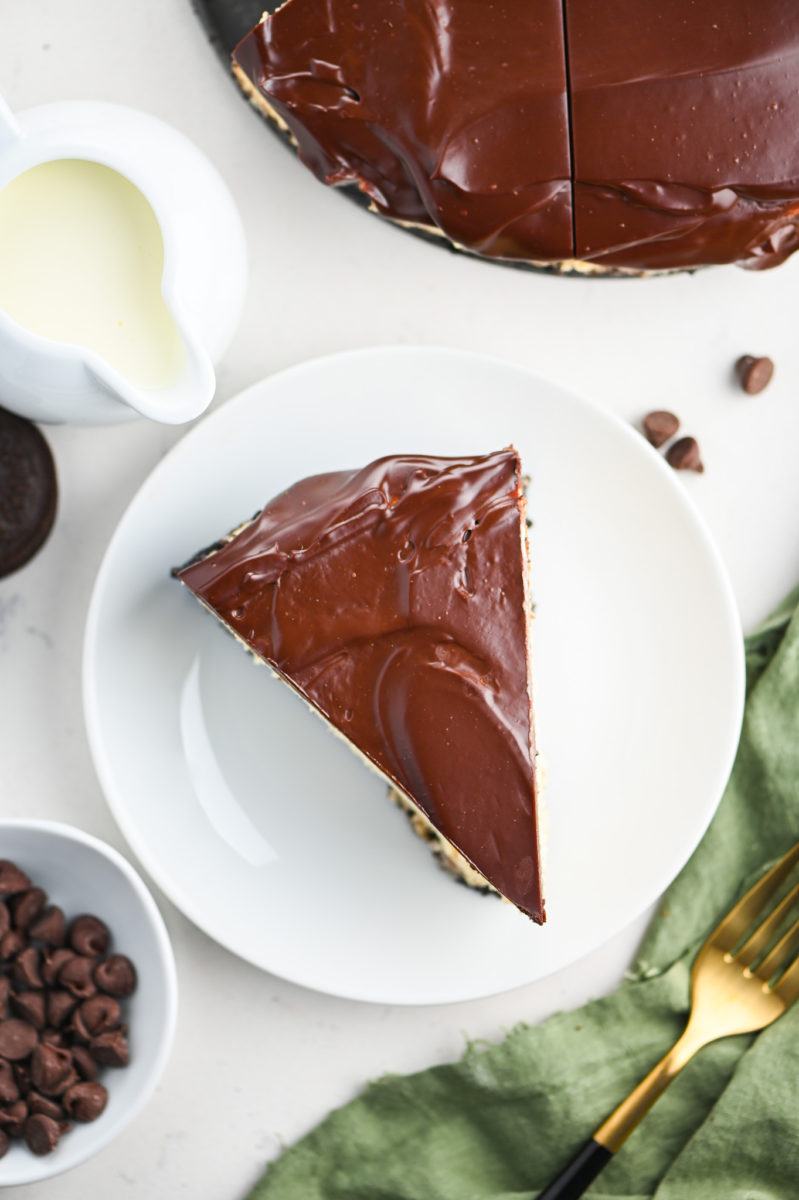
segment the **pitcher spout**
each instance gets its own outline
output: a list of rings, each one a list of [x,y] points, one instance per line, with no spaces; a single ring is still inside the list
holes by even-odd
[[[105,391],[138,414],[161,423],[182,424],[197,418],[207,409],[215,393],[215,372],[209,356],[197,339],[179,327],[180,362],[176,371],[160,383],[143,385],[126,377],[104,360],[95,358],[87,364],[90,374]]]

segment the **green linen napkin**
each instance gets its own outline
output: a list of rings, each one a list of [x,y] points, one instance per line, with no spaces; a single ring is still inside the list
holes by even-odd
[[[687,1015],[690,964],[697,947],[751,877],[799,838],[799,588],[747,642],[747,701],[741,743],[724,799],[703,841],[667,894],[628,979],[616,993],[535,1027],[518,1026],[499,1045],[469,1045],[461,1061],[405,1077],[387,1076],[369,1085],[357,1099],[335,1112],[271,1166],[250,1194],[250,1200],[532,1200],[676,1039]],[[729,1038],[704,1049],[669,1089],[587,1193],[598,1200],[791,1200],[799,1198],[799,1005],[758,1036]]]

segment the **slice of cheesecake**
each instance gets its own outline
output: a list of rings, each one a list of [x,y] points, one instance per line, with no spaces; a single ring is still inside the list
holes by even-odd
[[[288,683],[388,781],[428,832],[441,837],[445,861],[473,885],[490,886],[539,923],[544,922],[536,811],[535,755],[529,661],[529,609],[525,505],[519,457],[513,448],[480,457],[445,458],[417,455],[387,456],[357,471],[319,475],[300,481],[275,498],[257,516],[174,573],[253,653]]]

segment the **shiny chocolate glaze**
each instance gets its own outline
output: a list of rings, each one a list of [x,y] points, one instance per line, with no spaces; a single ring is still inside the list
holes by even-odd
[[[666,270],[729,262],[763,268],[782,262],[799,243],[799,6],[793,0],[447,0],[289,0],[241,41],[233,57],[273,115],[286,124],[305,163],[328,184],[354,183],[367,193],[378,211],[394,219],[441,230],[452,242],[487,256],[547,263],[576,259],[609,269]]]
[[[432,823],[495,888],[535,920],[543,921],[536,826],[533,737],[529,688],[524,509],[518,455],[510,450],[479,457],[443,458],[414,455],[383,458],[358,471],[320,475],[300,481],[271,501],[253,521],[208,555],[178,571],[179,578],[260,657],[271,665],[425,813]]]
[[[799,4],[794,0],[645,0],[567,0],[569,65],[575,170],[575,256],[613,266],[664,268],[736,262],[752,267],[769,267],[783,261],[799,244]],[[601,10],[604,35],[597,36],[597,10]]]
[[[380,213],[401,220],[440,228],[454,241],[482,254],[556,261],[571,257],[572,231],[569,140],[561,0],[295,0],[291,0],[238,45],[234,59],[286,124],[297,142],[300,156],[321,180],[335,184],[354,182],[366,192]]]

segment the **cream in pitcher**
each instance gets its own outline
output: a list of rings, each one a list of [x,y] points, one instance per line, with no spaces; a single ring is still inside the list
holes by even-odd
[[[36,420],[90,424],[117,422],[138,414],[172,424],[196,418],[210,403],[216,385],[213,364],[229,345],[241,313],[246,285],[246,249],[241,222],[232,197],[216,169],[181,133],[150,115],[103,102],[63,101],[13,114],[0,95],[0,405]]]
[[[0,193],[0,307],[19,324],[42,337],[89,347],[134,383],[147,387],[164,386],[178,377],[186,359],[182,339],[161,294],[164,252],[162,234],[153,210],[141,192],[121,174],[102,164],[80,159],[61,159],[34,166],[11,181]]]

